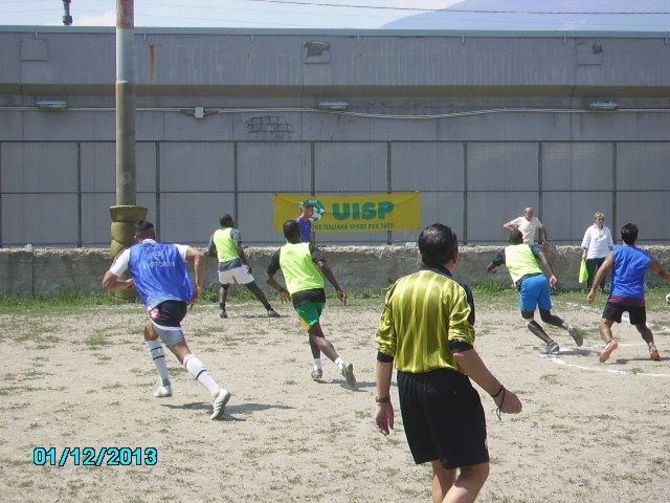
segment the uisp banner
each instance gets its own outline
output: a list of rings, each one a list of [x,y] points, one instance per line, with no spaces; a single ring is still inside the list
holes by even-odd
[[[343,195],[326,193],[318,195],[281,193],[273,195],[273,212],[275,229],[281,232],[284,221],[297,218],[302,211],[302,205],[307,202],[312,203],[316,208],[314,224],[314,230],[318,232],[375,232],[415,230],[421,228],[421,195],[417,192],[398,192],[390,194],[384,193]]]

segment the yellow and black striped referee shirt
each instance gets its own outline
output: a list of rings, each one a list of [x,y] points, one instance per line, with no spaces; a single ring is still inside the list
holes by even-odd
[[[396,370],[409,373],[420,373],[446,368],[460,371],[453,358],[451,348],[467,349],[473,345],[475,337],[474,325],[474,306],[469,290],[452,279],[448,270],[441,268],[424,268],[419,271],[401,278],[392,286],[386,296],[384,308],[377,333],[377,345],[379,353],[395,359]]]

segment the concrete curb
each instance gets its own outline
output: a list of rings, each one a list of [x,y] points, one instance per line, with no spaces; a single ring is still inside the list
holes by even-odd
[[[108,250],[99,248],[83,248],[65,249],[49,248],[29,250],[0,248],[0,294],[20,296],[39,295],[53,295],[64,289],[87,293],[103,293],[100,280],[110,264]],[[418,249],[414,246],[323,246],[324,255],[343,287],[352,292],[379,291],[400,277],[416,270],[420,264]],[[486,268],[499,246],[462,246],[460,250],[460,264],[453,276],[474,286],[486,280],[508,285],[511,279],[503,266],[495,275],[486,274]],[[580,252],[577,246],[559,246],[551,249],[551,256],[562,288],[573,289],[580,287],[577,281],[580,261]],[[265,290],[265,271],[272,255],[279,247],[250,247],[245,249],[258,284]],[[644,246],[666,269],[670,269],[670,246]],[[216,259],[208,257],[207,286],[217,285]],[[652,273],[648,278],[648,285],[658,285],[664,283]]]

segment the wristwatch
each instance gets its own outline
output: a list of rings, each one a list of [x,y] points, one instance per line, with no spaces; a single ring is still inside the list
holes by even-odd
[[[375,402],[378,403],[383,403],[390,402],[390,396],[383,397],[375,396]]]

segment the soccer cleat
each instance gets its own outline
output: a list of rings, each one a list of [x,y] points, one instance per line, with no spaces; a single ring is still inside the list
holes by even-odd
[[[268,309],[267,311],[268,317],[273,318],[279,318],[280,316],[279,312],[278,314],[274,309]]]
[[[613,351],[618,348],[618,342],[613,339],[606,344],[604,348],[601,352],[599,358],[599,362],[604,363],[609,358]]]
[[[221,419],[224,413],[225,407],[231,396],[230,392],[221,388],[212,403],[213,410],[210,417],[212,420]]]
[[[316,381],[318,381],[322,379],[323,373],[322,369],[318,368],[313,368],[313,370],[311,372],[311,378]]]
[[[172,396],[172,390],[170,385],[163,386],[163,385],[154,391],[153,396],[157,398],[161,398],[168,397]]]
[[[568,331],[569,335],[573,338],[577,346],[580,347],[583,345],[583,337],[579,329],[578,328],[573,326],[574,325],[569,325],[568,327]]]
[[[356,380],[353,371],[353,363],[345,363],[342,368],[341,372],[345,378],[347,385],[354,389],[356,385]]]
[[[547,344],[544,348],[540,349],[541,354],[549,355],[554,354],[558,354],[560,350],[559,346],[556,342],[552,342]]]
[[[654,344],[649,344],[649,347],[650,359],[654,361],[660,361],[661,359],[660,355],[657,349]]]
[[[227,313],[225,309],[222,309],[219,316],[223,319],[229,318],[228,317]]]

